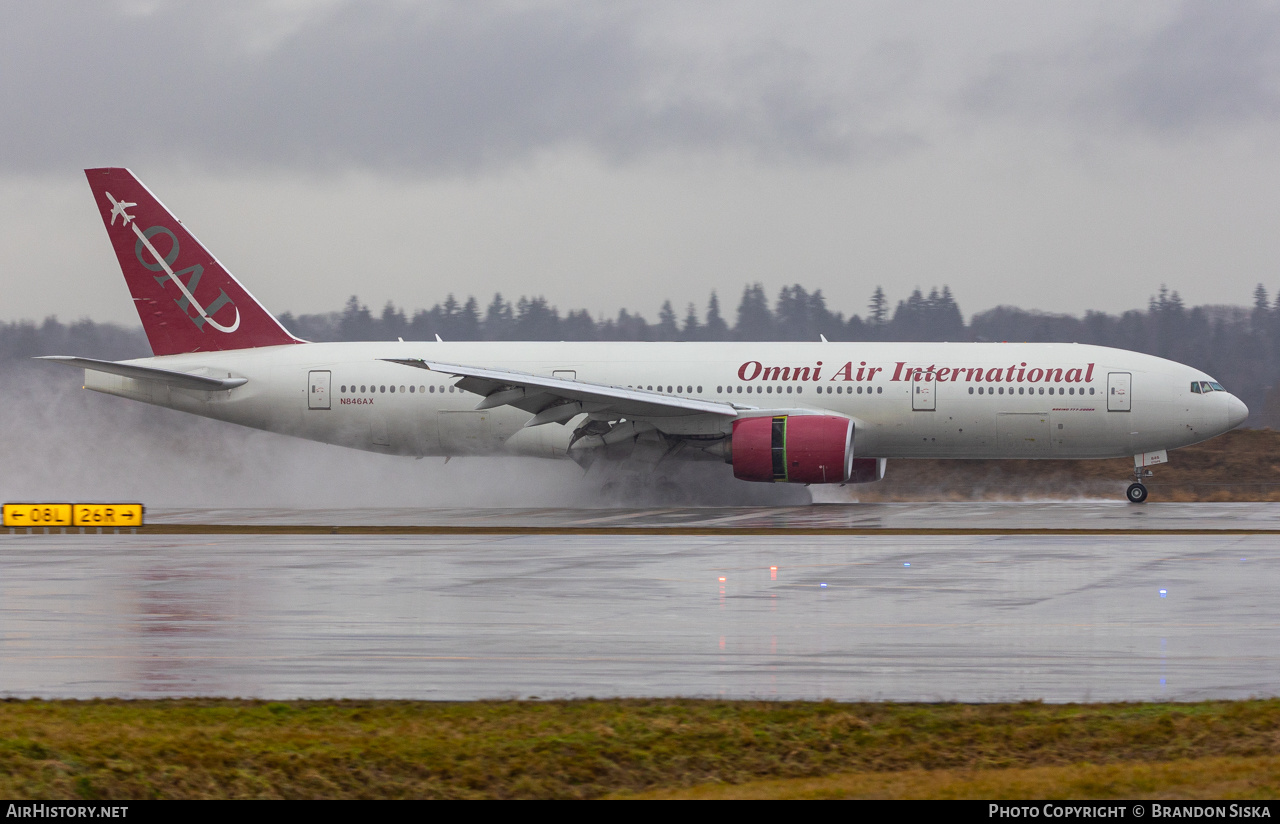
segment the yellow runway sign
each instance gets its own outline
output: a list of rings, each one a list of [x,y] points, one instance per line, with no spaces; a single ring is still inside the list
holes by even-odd
[[[3,525],[7,527],[61,527],[72,526],[72,504],[42,503],[40,504],[3,504]]]
[[[90,527],[133,528],[143,525],[144,508],[142,504],[103,504],[35,503],[30,504],[16,503],[5,503],[3,507],[3,527]]]
[[[74,504],[73,526],[82,527],[137,527],[143,524],[143,504]]]

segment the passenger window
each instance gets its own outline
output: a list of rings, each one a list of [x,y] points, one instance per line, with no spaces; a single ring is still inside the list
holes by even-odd
[[[1090,387],[1089,392],[1090,395],[1094,395],[1096,393],[1095,392],[1094,388]]]
[[[390,388],[391,393],[395,393],[396,389],[396,388],[393,384]]]
[[[883,393],[883,387],[878,387],[877,390],[878,395]]]
[[[435,391],[435,386],[433,385],[428,388],[429,393],[434,393]]]
[[[701,394],[703,390],[701,385],[696,386],[696,393]]]
[[[740,384],[737,388],[737,393],[739,393],[739,394],[743,392],[743,388]]]
[[[787,388],[787,393],[790,394],[792,393],[792,388],[793,387],[789,386]]]
[[[361,385],[360,390],[361,393],[363,393],[367,390],[366,389],[365,385]]]

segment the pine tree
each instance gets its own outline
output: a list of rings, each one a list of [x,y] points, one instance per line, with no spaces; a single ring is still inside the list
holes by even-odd
[[[677,339],[679,335],[679,330],[675,313],[670,300],[665,300],[658,315],[659,320],[656,331],[659,340],[672,341]]]
[[[510,302],[504,301],[501,293],[495,293],[494,297],[487,309],[483,325],[483,334],[485,339],[492,340],[499,340],[510,339],[513,323],[513,310]]]
[[[701,336],[701,330],[696,311],[695,305],[691,301],[687,306],[687,310],[683,328],[681,332],[681,339],[687,341],[692,341],[699,340]]]
[[[346,303],[339,322],[339,330],[340,339],[346,341],[366,341],[375,339],[373,318],[368,307],[361,304],[356,296],[352,295]]]
[[[881,327],[886,323],[888,312],[888,303],[882,287],[877,286],[872,296],[868,309],[867,323],[876,327]]]
[[[459,340],[480,340],[480,319],[478,303],[474,296],[469,296],[459,313],[456,333]]]
[[[729,331],[726,323],[721,315],[719,301],[716,293],[713,289],[709,299],[705,323],[703,327],[703,339],[714,341],[724,341],[729,339]]]
[[[748,341],[771,340],[774,334],[773,319],[762,285],[758,283],[745,287],[738,311],[738,318],[733,333],[734,339]]]

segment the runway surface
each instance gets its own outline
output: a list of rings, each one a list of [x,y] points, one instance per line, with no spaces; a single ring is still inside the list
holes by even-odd
[[[1280,597],[1280,535],[1152,535],[1116,533],[1102,536],[1038,535],[410,535],[404,536],[288,535],[5,535],[0,538],[0,695],[59,697],[127,696],[362,697],[442,699],[613,696],[675,696],[983,701],[1025,699],[1056,701],[1231,698],[1280,694]],[[868,514],[886,524],[917,518],[1022,522],[1031,510],[965,505],[881,507]],[[1277,523],[1269,505],[1191,505],[1158,516],[1198,524]],[[1084,517],[1111,523],[1130,523],[1136,507],[1047,505],[1061,523]],[[765,510],[733,522],[798,517]],[[702,522],[739,515],[703,509]],[[651,510],[635,520],[658,523],[665,515]],[[490,517],[471,510],[449,519]]]
[[[245,526],[261,528],[286,526],[354,529],[393,528],[429,530],[515,530],[574,532],[609,530],[616,532],[751,532],[784,530],[788,533],[893,530],[966,531],[977,532],[1043,530],[1068,531],[1072,530],[1185,531],[1218,530],[1280,532],[1280,505],[1269,503],[1153,503],[1137,506],[1121,501],[1088,502],[897,503],[725,508],[666,507],[626,509],[335,509],[320,510],[250,509],[149,509],[147,521],[160,527]]]

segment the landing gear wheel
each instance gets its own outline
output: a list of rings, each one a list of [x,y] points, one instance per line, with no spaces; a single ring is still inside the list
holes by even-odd
[[[1128,501],[1136,504],[1146,502],[1148,495],[1148,489],[1141,483],[1135,482],[1128,487],[1126,493]]]

